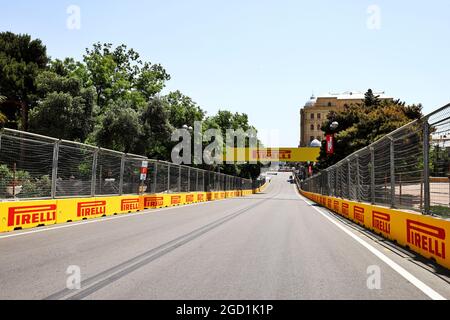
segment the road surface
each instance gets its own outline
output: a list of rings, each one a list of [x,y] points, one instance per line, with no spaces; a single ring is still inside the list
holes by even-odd
[[[415,255],[371,234],[300,197],[292,184],[288,183],[289,173],[278,173],[264,193],[247,197],[148,211],[140,213],[16,232],[0,235],[0,299],[417,299],[450,298],[450,280],[448,273],[436,271]],[[81,273],[81,289],[67,290],[67,283],[72,284],[77,269]]]

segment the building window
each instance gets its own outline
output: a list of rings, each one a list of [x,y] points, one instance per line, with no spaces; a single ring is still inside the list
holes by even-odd
[[[320,131],[321,129],[321,124],[318,124],[317,126],[317,130]]]
[[[311,114],[311,120],[315,119],[314,118],[314,114],[312,112]]]
[[[321,119],[321,114],[319,112],[317,115],[317,119],[321,120],[319,119]]]
[[[310,141],[311,143],[314,139],[314,136],[310,136]]]
[[[332,105],[332,103],[330,102],[328,102],[328,107],[331,107]]]
[[[310,130],[314,130],[314,125],[312,123],[310,126]]]

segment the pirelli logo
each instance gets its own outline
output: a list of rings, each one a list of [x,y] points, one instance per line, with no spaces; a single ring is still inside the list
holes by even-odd
[[[390,215],[391,214],[374,211],[372,211],[372,224],[373,228],[381,232],[388,234],[390,234],[390,223],[391,219]]]
[[[103,200],[101,201],[79,202],[77,205],[77,217],[99,216],[106,214],[106,202],[107,201]]]
[[[344,203],[343,201],[342,206],[342,214],[346,216],[349,216],[349,205],[348,203]]]
[[[364,208],[358,206],[354,206],[354,219],[364,224]]]
[[[416,221],[408,219],[406,223],[407,235],[407,242],[412,245],[416,247],[426,251],[435,256],[445,259],[446,255],[445,246],[445,239],[446,237],[445,230],[441,228]]]
[[[173,205],[182,203],[181,202],[181,196],[171,196],[171,204]]]
[[[145,197],[144,200],[144,207],[148,208],[149,207],[156,207],[163,206],[164,202],[164,197]]]
[[[223,198],[225,198],[225,194],[223,191],[221,194],[220,192],[220,197]]]
[[[331,199],[328,199],[327,203],[327,207],[331,209],[332,205],[332,203]]]
[[[194,195],[186,195],[186,202],[193,202],[194,200]]]
[[[338,200],[334,200],[334,204],[333,208],[335,212],[339,212],[339,202]]]
[[[8,210],[8,227],[12,227],[24,225],[35,224],[43,224],[47,222],[56,222],[56,211],[57,207],[56,204],[50,204],[48,205],[25,206],[17,207],[10,207]]]
[[[198,194],[197,197],[197,201],[203,201],[204,199],[204,194]]]
[[[139,210],[139,198],[132,198],[130,199],[122,199],[121,202],[121,210],[124,211]]]

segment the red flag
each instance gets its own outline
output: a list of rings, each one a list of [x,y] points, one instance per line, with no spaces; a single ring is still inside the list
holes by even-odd
[[[334,136],[332,134],[328,134],[327,136],[326,134],[326,150],[327,154],[333,154],[334,152]]]

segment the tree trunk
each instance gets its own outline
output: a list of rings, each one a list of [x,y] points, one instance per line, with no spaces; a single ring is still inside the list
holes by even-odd
[[[21,130],[26,131],[28,131],[28,120],[29,112],[27,103],[23,101],[21,101],[21,115],[22,121],[21,126]]]

